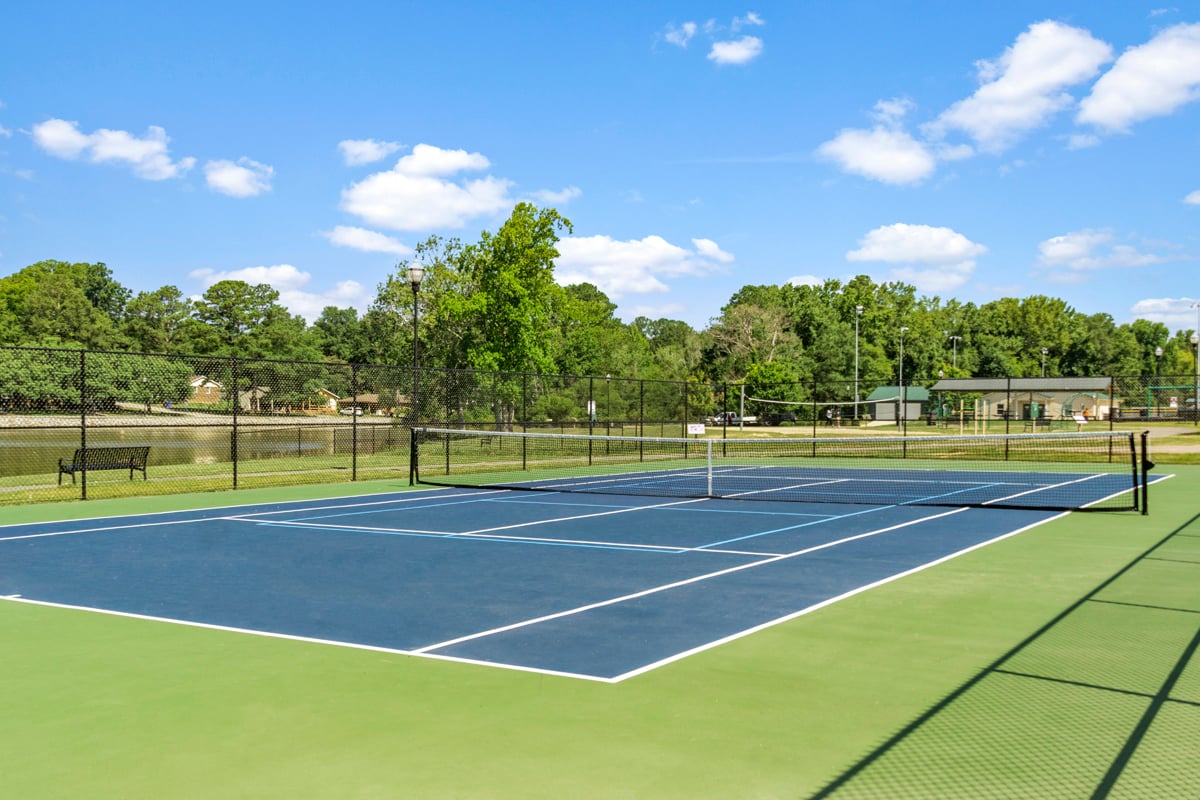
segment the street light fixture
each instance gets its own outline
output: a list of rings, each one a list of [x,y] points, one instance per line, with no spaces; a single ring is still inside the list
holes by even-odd
[[[856,424],[859,417],[859,329],[860,321],[864,308],[862,305],[855,305],[855,355],[854,370],[855,374],[854,385],[854,418]]]
[[[1041,350],[1042,362],[1042,377],[1044,378],[1046,375],[1046,357],[1048,353],[1048,348],[1042,346]]]
[[[963,337],[959,335],[951,335],[946,332],[947,336],[952,343],[952,365],[956,370],[957,364],[957,344]]]
[[[425,272],[425,268],[415,263],[407,268],[406,275],[411,287],[413,298],[413,355],[412,359],[413,377],[411,400],[412,426],[416,427],[419,421],[419,353],[418,324],[419,308],[418,295]]]

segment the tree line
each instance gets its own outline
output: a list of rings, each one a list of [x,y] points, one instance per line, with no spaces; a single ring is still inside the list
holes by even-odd
[[[1172,334],[1165,324],[1143,320],[1118,325],[1109,314],[1082,314],[1060,299],[1042,295],[1000,299],[980,305],[922,295],[903,282],[877,283],[862,274],[846,282],[830,279],[819,285],[748,285],[736,292],[702,331],[678,320],[640,317],[627,324],[615,316],[616,305],[594,284],[559,285],[553,280],[557,241],[573,227],[558,211],[521,202],[495,232],[484,231],[475,242],[432,236],[417,246],[414,260],[427,269],[419,294],[418,332],[422,367],[761,385],[840,380],[854,374],[915,381],[939,377],[1132,376],[1191,374],[1196,365],[1188,330]],[[223,279],[192,300],[173,284],[135,294],[121,284],[106,263],[74,263],[49,260],[36,263],[0,279],[0,345],[371,364],[408,364],[413,355],[413,296],[403,262],[384,280],[366,313],[329,305],[312,325],[279,304],[279,293],[268,285]]]

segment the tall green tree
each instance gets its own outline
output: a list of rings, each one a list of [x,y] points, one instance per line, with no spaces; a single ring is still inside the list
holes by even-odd
[[[192,319],[193,305],[176,286],[168,285],[150,292],[139,292],[126,306],[122,329],[134,348],[145,353],[162,353],[181,352],[180,346],[187,340],[187,329],[196,322]]]

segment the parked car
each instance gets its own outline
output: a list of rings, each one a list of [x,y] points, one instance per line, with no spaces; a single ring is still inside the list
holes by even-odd
[[[720,412],[713,417],[713,425],[726,425],[730,426],[749,425],[757,424],[757,417],[753,416],[740,417],[736,412],[727,411]]]
[[[783,424],[793,424],[797,422],[797,418],[795,414],[791,412],[772,412],[763,416],[763,425],[776,426]]]

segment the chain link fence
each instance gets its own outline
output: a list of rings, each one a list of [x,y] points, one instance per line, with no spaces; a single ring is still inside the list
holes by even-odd
[[[781,433],[916,432],[1005,433],[1136,422],[1196,424],[1197,377],[905,380],[904,388],[890,375],[764,385],[667,381],[607,376],[567,376],[414,368],[408,365],[368,365],[9,347],[0,348],[0,504],[394,478],[407,481],[409,431],[414,422],[478,430],[506,430],[677,437],[696,433],[688,424],[706,423],[708,435],[726,436],[736,427],[773,426]]]

